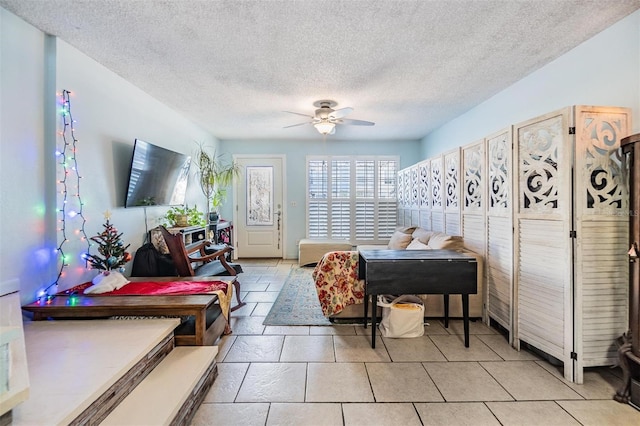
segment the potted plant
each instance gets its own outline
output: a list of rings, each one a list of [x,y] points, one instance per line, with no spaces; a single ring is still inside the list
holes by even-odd
[[[239,168],[236,162],[225,162],[222,155],[217,155],[215,151],[213,153],[209,153],[206,147],[201,144],[198,149],[195,155],[195,163],[198,170],[197,175],[203,193],[207,199],[207,217],[210,222],[216,222],[219,218],[219,209],[226,198],[227,188],[232,182],[234,177],[239,174]]]
[[[197,205],[193,206],[195,207],[190,208],[186,206],[173,206],[168,210],[164,216],[164,225],[170,227],[204,226],[207,224],[203,216],[203,213],[198,210]]]

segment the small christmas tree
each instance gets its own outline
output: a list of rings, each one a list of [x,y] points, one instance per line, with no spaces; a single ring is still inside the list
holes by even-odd
[[[125,250],[131,245],[124,245],[121,239],[122,233],[118,233],[118,230],[109,222],[110,214],[108,211],[105,215],[106,223],[103,224],[105,230],[96,236],[89,238],[98,244],[98,252],[103,256],[87,254],[87,259],[94,269],[109,271],[122,268],[132,257],[130,253]]]

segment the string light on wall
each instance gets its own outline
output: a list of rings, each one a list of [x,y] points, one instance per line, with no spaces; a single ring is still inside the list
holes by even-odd
[[[36,297],[39,303],[48,303],[52,298],[51,289],[57,290],[57,286],[60,280],[64,275],[64,269],[69,266],[70,256],[64,252],[63,246],[69,241],[67,236],[68,228],[68,221],[72,219],[74,223],[78,223],[75,234],[80,236],[80,241],[87,241],[87,250],[81,256],[87,266],[87,255],[92,244],[85,231],[86,219],[83,212],[84,206],[80,193],[80,176],[78,171],[77,150],[78,141],[75,135],[74,122],[71,110],[70,91],[64,89],[61,94],[61,106],[62,130],[58,133],[61,144],[55,153],[61,172],[61,178],[57,181],[58,189],[58,200],[59,206],[56,211],[58,215],[58,232],[60,237],[58,246],[53,250],[59,260],[58,272],[55,281],[38,291]]]

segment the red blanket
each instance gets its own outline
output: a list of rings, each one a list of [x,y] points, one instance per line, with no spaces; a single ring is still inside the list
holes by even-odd
[[[226,292],[228,283],[221,281],[185,281],[155,282],[151,281],[149,282],[131,282],[119,289],[114,291],[97,294],[87,294],[86,296],[132,295],[179,295],[202,294],[209,294],[218,291]],[[84,290],[92,285],[92,282],[87,282],[58,293],[58,295],[68,295],[74,293],[80,295],[84,295]]]

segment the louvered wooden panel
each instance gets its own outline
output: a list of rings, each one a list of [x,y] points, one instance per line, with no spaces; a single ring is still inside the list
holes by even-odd
[[[479,254],[484,254],[485,244],[485,223],[483,215],[463,214],[463,230],[462,234],[464,239],[464,247]]]
[[[411,225],[416,227],[420,225],[420,211],[417,209],[413,209],[411,212]]]
[[[420,212],[420,227],[424,228],[426,230],[431,230],[431,211],[422,209]]]
[[[489,316],[495,320],[508,330],[511,330],[512,282],[512,227],[510,218],[502,216],[488,216],[487,221],[487,252],[486,256],[487,270],[487,285],[489,293],[489,305],[488,310]]]
[[[513,325],[513,228],[512,220],[513,204],[512,182],[513,176],[512,163],[513,165],[512,134],[511,128],[507,128],[486,137],[487,169],[487,200],[486,204],[487,224],[486,269],[486,277],[488,292],[488,304],[487,311],[489,316],[509,331],[509,342],[513,343],[514,332]]]
[[[444,213],[441,211],[432,211],[431,216],[432,231],[437,232],[444,232]]]
[[[445,212],[445,228],[444,232],[449,235],[462,236],[461,223],[460,212]]]
[[[576,305],[575,314],[577,365],[576,382],[582,383],[582,367],[609,365],[618,363],[616,339],[628,330],[628,260],[626,254],[628,247],[628,189],[624,174],[623,157],[620,148],[620,140],[631,132],[631,112],[628,108],[576,106],[576,145],[575,150],[576,164],[574,196],[577,234],[575,272],[576,277],[575,290]]]
[[[403,222],[405,226],[410,226],[412,222],[411,218],[412,212],[410,209],[405,209],[404,214],[404,220]]]
[[[570,283],[567,279],[566,244],[563,240],[567,238],[562,222],[547,220],[532,220],[522,219],[519,223],[518,284],[518,307],[519,315],[518,322],[519,338],[537,347],[559,359],[565,359],[565,308],[567,293]]]

